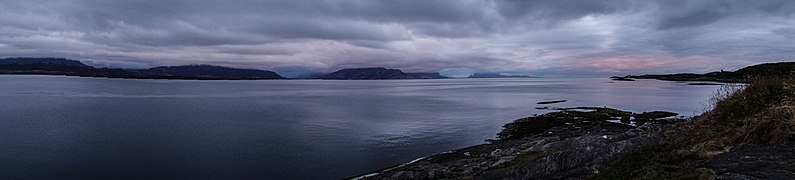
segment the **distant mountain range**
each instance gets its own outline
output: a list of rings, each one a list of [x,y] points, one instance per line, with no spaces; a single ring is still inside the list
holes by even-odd
[[[320,79],[341,80],[372,80],[395,79],[443,79],[450,78],[441,75],[438,73],[405,73],[398,69],[376,68],[352,68],[348,69],[343,69],[320,77]]]
[[[0,65],[9,65],[7,66],[16,65],[21,65],[19,66],[28,65],[30,66],[35,65],[45,67],[54,67],[58,66],[63,67],[91,68],[79,61],[75,60],[71,60],[62,58],[8,58],[0,60]]]
[[[206,65],[163,66],[146,69],[97,68],[86,65],[79,61],[60,58],[7,58],[5,59],[0,59],[0,74],[35,74],[60,75],[90,77],[124,78],[143,79],[182,79],[205,80],[233,80],[256,79],[285,79],[283,77],[274,72],[270,71],[251,69],[243,69]]]
[[[248,79],[283,79],[283,77],[276,73],[271,71],[252,69],[241,69],[207,65],[186,65],[182,66],[164,66],[147,69],[146,72],[157,74],[166,74],[175,76],[194,77],[203,77],[226,78],[235,79],[233,78]]]
[[[15,57],[11,58],[0,59],[0,74],[34,74],[91,77],[144,79],[174,79],[197,80],[249,80],[272,79],[288,79],[275,72],[266,70],[234,68],[221,66],[203,65],[161,66],[145,69],[101,68],[93,67],[76,60],[61,58],[39,58]],[[438,72],[416,73],[406,73],[399,69],[391,69],[380,67],[372,67],[370,68],[352,68],[342,69],[328,74],[318,73],[305,74],[293,78],[298,79],[356,80],[376,80],[399,79],[449,79]],[[506,75],[495,73],[474,73],[467,78],[530,78],[530,76]]]
[[[96,68],[85,64],[79,61],[61,58],[28,58],[19,57],[15,58],[10,58],[0,59],[0,74],[35,74],[92,77],[120,78],[143,79],[169,79],[204,80],[246,80],[269,79],[287,79],[274,72],[265,70],[232,68],[219,66],[205,65],[161,66],[147,69]],[[344,69],[328,74],[320,74],[306,79],[325,79],[356,80],[371,79],[375,80],[392,79],[444,79],[449,78],[436,73],[405,73],[398,69],[376,68],[354,68],[350,69]]]
[[[736,71],[726,71],[712,72],[703,74],[687,73],[656,75],[642,75],[636,76],[630,75],[620,78],[650,79],[654,79],[674,81],[704,81],[725,82],[729,83],[746,82],[748,79],[756,77],[783,76],[791,76],[795,70],[795,62],[780,62],[778,63],[769,63],[759,64],[742,68]]]
[[[413,79],[448,79],[451,77],[444,76],[438,73],[406,73],[407,75]]]
[[[531,78],[530,76],[514,75],[504,75],[497,73],[476,73],[471,75],[467,78]]]

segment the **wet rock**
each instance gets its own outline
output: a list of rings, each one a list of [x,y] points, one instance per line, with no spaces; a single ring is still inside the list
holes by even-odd
[[[662,111],[654,111],[650,112],[644,112],[640,114],[634,114],[633,117],[635,117],[637,119],[646,119],[651,120],[663,118],[672,117],[678,115],[677,113]]]
[[[536,103],[539,104],[553,104],[566,102],[568,100],[552,100],[550,101],[543,101]]]

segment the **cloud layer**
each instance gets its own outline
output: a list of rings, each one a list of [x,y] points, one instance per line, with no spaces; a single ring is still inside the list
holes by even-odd
[[[208,64],[291,71],[301,70],[324,71],[353,67],[378,67],[400,68],[411,72],[434,71],[459,72],[502,72],[552,76],[679,72],[683,71],[700,72],[736,68],[756,63],[795,59],[795,2],[787,0],[689,1],[666,0],[652,1],[618,0],[596,1],[563,0],[547,1],[523,0],[412,0],[390,1],[353,0],[345,1],[313,0],[229,0],[221,1],[199,0],[73,0],[55,1],[33,0],[0,0],[0,56],[51,56],[90,60],[94,65],[120,67],[143,67],[159,65]]]

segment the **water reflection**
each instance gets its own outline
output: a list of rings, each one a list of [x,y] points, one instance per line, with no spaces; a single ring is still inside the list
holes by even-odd
[[[37,178],[81,179],[88,178],[139,179],[162,178],[194,179],[261,178],[296,179],[341,178],[402,163],[422,156],[482,143],[488,138],[493,138],[502,125],[514,119],[547,111],[534,109],[536,102],[551,99],[565,99],[569,101],[554,106],[606,106],[635,111],[664,110],[690,115],[702,110],[709,97],[719,86],[689,86],[684,83],[644,80],[632,82],[615,82],[608,79],[468,79],[369,81],[325,81],[317,80],[273,81],[188,81],[103,79],[43,76],[0,76],[0,146],[0,179],[17,178]]]

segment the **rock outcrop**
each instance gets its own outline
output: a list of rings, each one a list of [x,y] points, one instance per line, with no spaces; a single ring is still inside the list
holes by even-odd
[[[795,179],[795,165],[792,164],[795,162],[795,143],[784,143],[782,144],[757,144],[739,148],[730,151],[710,158],[700,163],[700,166],[708,168],[715,172],[715,179]]]
[[[586,178],[591,176],[610,162],[627,153],[637,149],[660,143],[675,135],[675,131],[668,130],[676,127],[676,123],[684,120],[657,113],[653,118],[649,113],[634,113],[606,108],[571,108],[547,114],[517,120],[513,123],[506,125],[497,140],[490,140],[490,143],[457,150],[424,158],[420,160],[361,177],[363,179],[535,179]],[[631,125],[638,124],[642,115],[648,123],[636,127]],[[619,123],[623,118],[629,118],[629,123]]]

